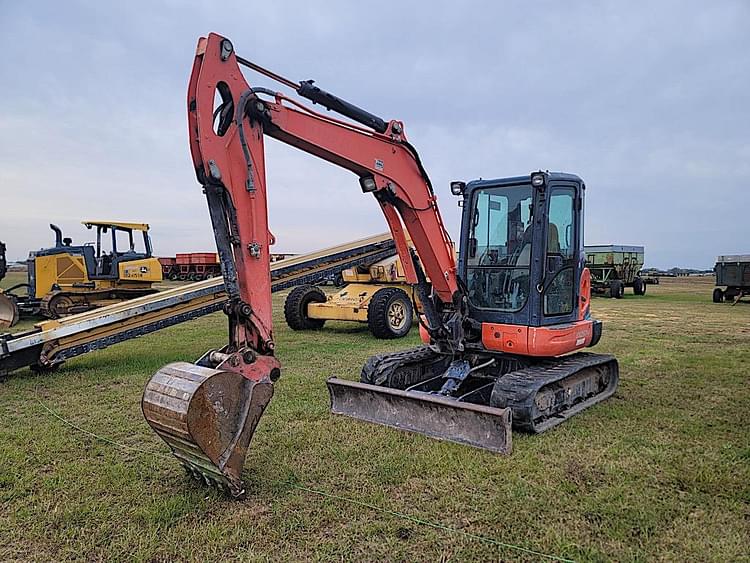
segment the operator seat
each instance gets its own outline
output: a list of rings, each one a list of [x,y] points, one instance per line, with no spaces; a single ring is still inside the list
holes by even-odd
[[[561,250],[559,240],[559,232],[556,224],[551,222],[550,221],[548,235],[548,239],[547,254],[560,254]]]
[[[97,259],[97,266],[96,268],[98,276],[109,276],[111,273],[112,260],[113,258],[105,252]]]

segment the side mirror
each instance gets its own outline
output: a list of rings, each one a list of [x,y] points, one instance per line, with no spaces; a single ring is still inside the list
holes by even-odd
[[[469,257],[473,258],[476,257],[478,242],[477,244],[477,239],[473,237],[471,237],[468,241],[468,249]]]

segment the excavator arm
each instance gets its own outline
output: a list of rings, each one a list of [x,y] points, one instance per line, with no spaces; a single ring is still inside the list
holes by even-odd
[[[269,255],[271,239],[268,226],[266,177],[264,158],[264,136],[268,136],[353,172],[358,176],[362,191],[372,193],[385,216],[410,283],[417,284],[425,278],[420,269],[430,278],[435,299],[428,301],[428,321],[436,339],[447,336],[440,315],[459,293],[453,249],[438,209],[432,186],[415,150],[407,141],[403,123],[395,120],[387,122],[313,86],[311,81],[294,83],[237,56],[230,41],[214,33],[199,41],[188,92],[189,128],[192,155],[199,182],[204,186],[230,297],[240,307],[251,310],[235,340],[248,343],[256,352],[265,353],[273,350],[271,314]],[[239,69],[241,63],[295,89],[298,94],[338,111],[368,126],[343,121],[317,112],[278,92],[250,86]],[[409,252],[407,235],[416,247],[418,260]],[[422,281],[421,297],[428,297],[428,289]]]
[[[270,266],[270,247],[273,241],[268,222],[264,139],[266,135],[357,174],[362,192],[373,194],[388,223],[408,281],[414,284],[424,309],[427,329],[437,346],[452,350],[461,349],[463,336],[459,305],[462,299],[452,244],[439,212],[432,187],[415,149],[408,143],[402,122],[394,120],[387,122],[314,86],[311,81],[295,83],[237,56],[229,40],[212,33],[199,41],[188,90],[188,116],[190,147],[197,177],[206,195],[228,297],[224,310],[229,319],[229,343],[222,349],[208,352],[195,364],[180,362],[163,367],[148,382],[141,405],[147,420],[193,475],[227,488],[236,497],[243,493],[240,472],[251,436],[273,393],[273,383],[280,375],[280,365],[274,354]],[[249,85],[239,68],[242,64],[295,90],[299,95],[352,119],[348,122],[322,114],[278,92]],[[411,240],[417,252],[411,251],[406,238]]]

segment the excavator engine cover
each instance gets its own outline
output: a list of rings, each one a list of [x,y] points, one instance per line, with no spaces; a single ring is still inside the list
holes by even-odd
[[[248,447],[256,426],[273,394],[273,384],[269,381],[253,381],[236,372],[205,367],[185,362],[176,362],[164,366],[150,380],[146,386],[142,401],[142,410],[149,425],[170,447],[173,453],[192,476],[228,491],[234,497],[244,496],[241,473]]]

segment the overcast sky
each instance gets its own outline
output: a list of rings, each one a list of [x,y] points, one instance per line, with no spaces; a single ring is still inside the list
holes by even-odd
[[[404,2],[290,2],[74,1],[24,2],[0,0],[0,236],[15,259],[54,240],[47,223],[56,222],[76,243],[91,240],[80,219],[115,219],[150,222],[157,255],[215,248],[204,198],[192,170],[186,130],[186,87],[198,36],[214,31],[231,38],[238,53],[295,80],[313,78],[322,87],[384,118],[402,119],[434,182],[449,229],[458,239],[460,216],[448,188],[449,180],[513,176],[541,168],[578,173],[587,183],[586,244],[645,244],[648,266],[711,267],[717,254],[750,253],[750,42],[748,1],[574,2]],[[373,197],[361,193],[355,176],[269,139],[267,157],[271,228],[277,238],[276,251],[309,251],[387,230]],[[250,84],[263,83],[248,74]]]

